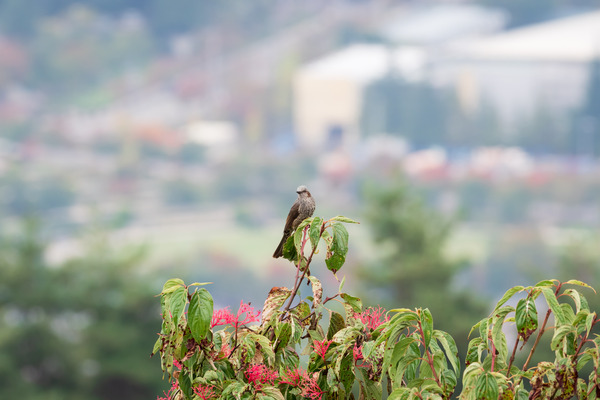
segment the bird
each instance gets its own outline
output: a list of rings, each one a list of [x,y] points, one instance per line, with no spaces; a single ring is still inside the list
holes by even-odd
[[[315,203],[314,199],[306,186],[302,185],[296,189],[298,197],[291,207],[291,208],[287,217],[283,232],[282,238],[273,255],[273,258],[278,258],[283,256],[283,247],[286,241],[297,228],[303,220],[312,216],[315,209]]]

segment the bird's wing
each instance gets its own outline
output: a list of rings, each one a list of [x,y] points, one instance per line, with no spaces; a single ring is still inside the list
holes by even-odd
[[[291,232],[293,229],[293,224],[294,220],[298,217],[299,213],[299,202],[297,199],[293,204],[287,217],[284,229],[284,232]]]

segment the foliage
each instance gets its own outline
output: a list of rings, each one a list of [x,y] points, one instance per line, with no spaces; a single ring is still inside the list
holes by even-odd
[[[475,301],[473,296],[453,290],[451,285],[453,278],[465,264],[461,259],[451,259],[445,252],[452,225],[452,221],[436,212],[426,205],[423,200],[409,189],[408,185],[399,180],[384,187],[372,185],[365,186],[365,196],[368,200],[369,207],[365,216],[372,231],[372,237],[377,246],[374,259],[364,261],[359,271],[362,286],[366,292],[362,296],[389,308],[399,304],[411,308],[419,306],[429,308],[438,318],[439,327],[463,338],[473,323],[473,315],[481,315],[485,310],[482,304]]]
[[[170,279],[164,285],[161,294],[162,328],[152,353],[160,353],[162,368],[173,384],[165,398],[174,399],[355,399],[449,399],[453,396],[461,375],[462,368],[454,338],[446,332],[434,329],[433,314],[426,308],[397,308],[387,312],[379,307],[364,308],[360,299],[342,291],[344,284],[342,279],[336,294],[325,298],[320,280],[309,272],[320,242],[326,247],[325,264],[335,275],[343,265],[348,249],[348,233],[343,223],[355,222],[345,217],[335,217],[328,220],[315,216],[304,221],[284,245],[284,256],[297,266],[293,288],[274,287],[270,292],[260,313],[243,301],[235,315],[230,309],[214,310],[212,298],[204,283],[185,284],[181,279]],[[590,286],[574,279],[563,283],[556,280],[548,280],[531,287],[518,286],[507,291],[490,315],[472,327],[480,335],[470,340],[460,399],[569,398],[576,393],[580,398],[597,399],[600,395],[599,357],[600,337],[590,335],[591,329],[600,322],[596,313],[591,311],[583,294],[577,288]],[[551,346],[556,359],[529,367],[531,357],[538,348],[542,335],[553,330]],[[533,339],[526,363],[520,368],[514,363],[516,352]],[[543,322],[539,325],[536,300],[543,297],[548,307]],[[305,281],[312,286],[312,296],[299,296],[299,287]],[[335,301],[343,304],[343,314],[335,310],[328,302]],[[518,294],[524,294],[515,307],[507,304]],[[508,338],[515,337],[514,349],[509,353]],[[586,366],[594,367],[588,375],[578,374]],[[553,315],[554,326],[548,324]]]
[[[2,324],[0,335],[0,397],[8,399],[26,398],[31,400],[42,399],[145,399],[162,387],[152,361],[148,359],[148,348],[152,345],[153,337],[146,333],[158,322],[151,281],[137,273],[141,252],[137,251],[114,252],[101,238],[93,238],[89,247],[81,256],[59,265],[49,265],[45,260],[46,247],[43,241],[39,223],[30,222],[17,232],[9,234],[2,231],[0,238],[0,320]]]

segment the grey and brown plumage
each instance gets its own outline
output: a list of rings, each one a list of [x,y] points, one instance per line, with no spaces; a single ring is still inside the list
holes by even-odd
[[[304,219],[309,218],[313,215],[315,208],[315,201],[306,187],[303,185],[298,187],[296,191],[298,195],[298,197],[292,206],[287,217],[282,238],[273,255],[274,258],[280,258],[283,254],[283,247],[286,241],[297,228]]]

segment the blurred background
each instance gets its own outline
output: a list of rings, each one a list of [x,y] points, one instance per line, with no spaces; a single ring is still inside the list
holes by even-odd
[[[468,331],[509,287],[551,278],[580,279],[600,289],[600,0],[482,0],[476,1],[340,0],[222,0],[0,0],[0,398],[43,399],[155,399],[166,387],[157,357],[148,358],[161,325],[157,295],[168,278],[215,283],[209,287],[218,308],[250,301],[259,310],[271,286],[292,286],[295,271],[287,261],[271,259],[297,186],[305,183],[317,201],[316,215],[327,218],[341,214],[362,222],[350,227],[350,251],[345,269],[347,291],[362,297],[366,304],[390,307],[430,307],[437,327],[465,339],[458,347],[464,353]],[[335,292],[338,283],[325,272],[321,257],[312,271]],[[589,293],[590,304],[598,310],[599,296]]]

